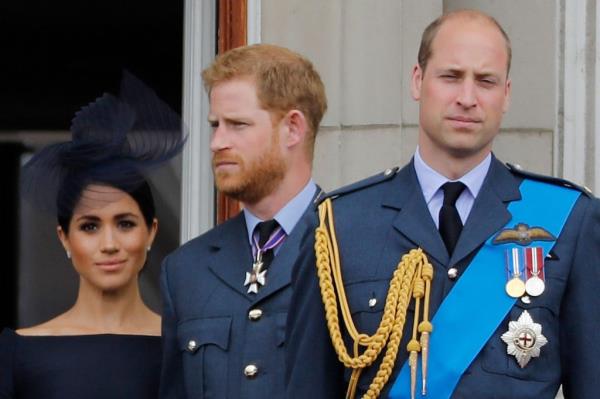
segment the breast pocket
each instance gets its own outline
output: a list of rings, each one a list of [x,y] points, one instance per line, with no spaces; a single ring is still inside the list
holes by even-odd
[[[557,294],[562,291],[561,286],[562,282],[552,279],[547,279],[547,291],[539,297],[530,299],[531,303],[525,303],[519,299],[510,311],[481,352],[481,362],[483,370],[492,373],[499,374],[524,380],[544,382],[560,380],[560,362],[559,323],[558,316],[560,305],[560,299]],[[541,333],[547,339],[547,343],[541,347],[539,357],[532,357],[524,367],[520,367],[514,355],[507,354],[507,345],[500,337],[509,330],[509,322],[517,321],[524,311],[528,312],[534,323],[540,324],[542,329]]]
[[[179,349],[181,350],[186,390],[189,397],[216,398],[226,398],[227,384],[222,383],[228,371],[228,352],[230,341],[231,317],[219,317],[188,320],[181,323],[178,327],[178,337]]]
[[[381,323],[384,309],[388,293],[390,280],[388,279],[377,279],[379,280],[365,281],[350,284],[345,287],[350,308],[355,325],[359,333],[373,335]],[[375,363],[363,371],[359,384],[362,391],[366,391],[373,380],[380,366],[380,362],[386,351],[386,347],[384,347]],[[405,349],[410,337],[414,315],[414,301],[410,301],[406,316],[400,348]],[[353,342],[346,338],[346,346],[350,354],[352,354]],[[351,369],[346,369],[345,374],[346,381],[350,381]],[[340,322],[343,327],[342,317],[340,313]],[[400,351],[398,357],[401,357],[404,352]]]

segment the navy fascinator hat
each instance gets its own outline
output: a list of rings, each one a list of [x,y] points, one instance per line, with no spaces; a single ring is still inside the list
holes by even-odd
[[[148,173],[160,166],[181,152],[187,136],[180,117],[149,88],[145,84],[128,72],[124,72],[118,97],[108,94],[103,95],[77,112],[71,124],[72,141],[47,146],[31,158],[24,167],[21,178],[21,189],[23,197],[34,202],[36,206],[56,214],[60,220],[71,215],[85,188],[91,184],[108,185],[130,193],[145,185]]]

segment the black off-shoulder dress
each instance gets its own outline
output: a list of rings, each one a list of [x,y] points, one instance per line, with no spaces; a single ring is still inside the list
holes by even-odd
[[[161,354],[161,337],[132,335],[116,335],[112,334],[65,336],[22,336],[9,329],[5,329],[0,336],[0,399],[23,399],[142,399],[157,398],[160,372]]]

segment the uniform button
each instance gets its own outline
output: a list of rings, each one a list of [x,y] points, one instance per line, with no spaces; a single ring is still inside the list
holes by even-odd
[[[253,364],[248,364],[244,369],[244,375],[248,378],[253,378],[257,375],[258,371],[258,367],[257,366]]]
[[[458,270],[455,268],[453,267],[449,269],[447,273],[449,278],[452,280],[456,279],[458,276]]]
[[[371,308],[375,307],[375,306],[377,303],[377,299],[375,298],[370,298],[368,302],[369,307]]]
[[[255,321],[260,319],[263,313],[261,309],[253,309],[249,311],[248,315],[249,319]]]
[[[188,343],[187,347],[188,351],[192,352],[196,350],[197,348],[197,344],[195,340],[190,340]]]
[[[531,302],[531,300],[529,296],[525,295],[521,297],[521,301],[526,304],[530,304]]]
[[[393,170],[388,168],[388,170],[387,168],[384,172],[384,176],[389,176],[393,171]]]

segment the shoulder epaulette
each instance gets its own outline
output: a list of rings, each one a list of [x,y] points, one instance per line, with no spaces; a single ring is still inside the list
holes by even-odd
[[[389,168],[382,172],[372,176],[348,185],[337,189],[330,192],[320,198],[320,202],[328,198],[335,199],[341,196],[364,189],[365,188],[369,187],[388,180],[395,176],[400,169],[398,166],[393,168]]]
[[[534,180],[545,182],[577,190],[589,197],[592,197],[593,195],[592,191],[586,186],[581,186],[574,183],[565,179],[544,175],[539,174],[524,170],[520,165],[516,164],[506,163],[506,165],[511,172],[518,175]]]

